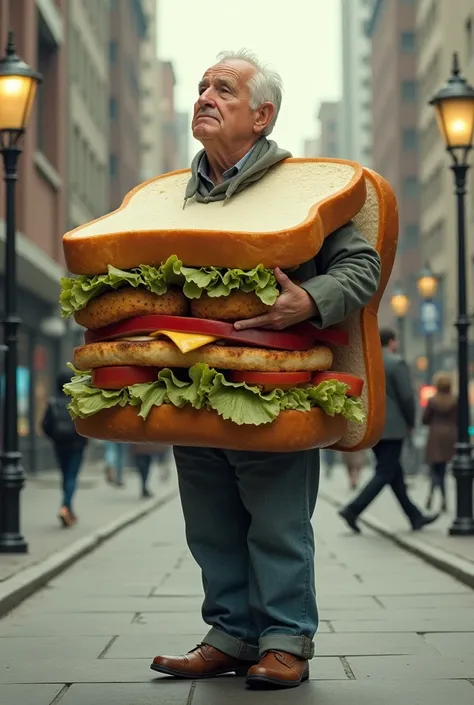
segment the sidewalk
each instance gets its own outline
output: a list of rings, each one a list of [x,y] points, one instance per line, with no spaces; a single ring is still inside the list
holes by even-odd
[[[102,463],[85,464],[80,476],[75,502],[75,507],[80,521],[73,527],[65,529],[60,526],[57,516],[61,496],[59,472],[51,471],[28,477],[21,495],[21,530],[27,541],[29,550],[27,554],[0,554],[0,615],[10,604],[8,597],[14,587],[23,586],[29,593],[39,584],[44,584],[43,578],[46,571],[58,572],[62,562],[67,564],[88,551],[124,526],[151,511],[169,496],[174,496],[176,492],[174,465],[170,469],[170,479],[164,482],[159,480],[157,467],[152,468],[150,487],[155,497],[150,500],[139,499],[139,479],[133,469],[126,470],[124,488],[117,488],[105,482]]]
[[[414,705],[471,705],[474,701],[474,591],[368,529],[361,537],[348,534],[331,505],[321,500],[316,511],[318,590],[321,624],[316,640],[316,657],[311,664],[311,680],[295,691],[248,692],[242,679],[232,676],[194,683],[161,677],[149,670],[150,660],[158,653],[183,653],[194,647],[208,628],[200,620],[201,587],[199,573],[186,548],[180,505],[176,499],[134,524],[62,574],[0,622],[0,705],[127,705],[145,703],[164,705],[232,705],[251,704],[292,705],[399,705],[404,702]]]
[[[362,529],[367,525],[396,541],[401,545],[466,582],[474,588],[474,537],[453,537],[447,533],[453,521],[455,508],[455,482],[450,474],[447,478],[448,504],[448,513],[442,515],[434,524],[415,534],[411,530],[405,517],[389,487],[383,491],[361,516],[360,524]],[[352,499],[356,494],[349,490],[346,470],[342,464],[336,464],[330,479],[324,477],[324,468],[322,472],[321,496],[338,508]],[[408,479],[409,496],[424,512],[428,492],[429,482],[427,477],[421,475]],[[373,471],[367,470],[361,475],[360,488],[370,479]],[[439,510],[440,502],[439,496],[434,499],[432,513]]]

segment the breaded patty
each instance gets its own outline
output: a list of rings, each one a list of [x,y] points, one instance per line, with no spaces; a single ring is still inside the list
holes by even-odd
[[[210,297],[204,292],[200,299],[191,300],[191,313],[192,317],[227,321],[232,322],[251,318],[265,314],[269,311],[270,307],[262,303],[255,293],[246,293],[239,290],[231,292],[227,297]]]
[[[185,316],[188,311],[188,301],[179,288],[171,288],[164,294],[159,296],[144,289],[134,289],[128,286],[118,290],[105,293],[91,300],[86,307],[74,314],[75,321],[80,325],[88,329],[94,330],[136,316],[152,314]]]
[[[302,371],[325,370],[331,367],[333,356],[331,350],[322,346],[303,351],[286,351],[234,346],[235,347],[210,344],[188,353],[182,353],[173,343],[161,340],[142,342],[117,341],[99,342],[78,347],[74,351],[74,365],[80,370],[88,370],[106,366],[127,365],[188,368],[200,361],[218,369],[269,371]]]

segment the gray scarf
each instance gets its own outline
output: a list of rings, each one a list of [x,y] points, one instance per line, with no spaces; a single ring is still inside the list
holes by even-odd
[[[203,148],[194,158],[191,165],[191,177],[187,185],[183,209],[188,199],[194,197],[198,202],[205,203],[221,200],[225,202],[233,195],[241,191],[249,185],[259,180],[267,173],[268,169],[283,160],[292,156],[290,152],[279,148],[276,143],[261,136],[256,143],[252,152],[237,175],[216,186],[210,191],[198,176],[198,165],[205,152]]]

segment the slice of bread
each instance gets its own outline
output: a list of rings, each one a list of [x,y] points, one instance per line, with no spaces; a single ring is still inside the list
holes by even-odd
[[[118,210],[67,233],[62,237],[67,268],[74,274],[93,274],[106,272],[109,264],[125,270],[142,264],[157,265],[176,254],[187,266],[211,266],[250,269],[260,264],[269,267],[293,268],[317,255],[326,236],[347,222],[361,210],[366,198],[366,185],[362,167],[355,162],[327,159],[296,159],[290,158],[273,167],[264,178],[224,202],[198,203],[193,197],[183,209],[185,188],[190,175],[189,170],[175,172],[149,180],[129,193]]]
[[[367,198],[363,207],[353,220],[368,241],[380,254],[382,269],[378,291],[366,307],[349,317],[339,328],[347,330],[349,335],[349,347],[334,347],[333,369],[351,373],[365,379],[362,401],[367,414],[366,421],[363,425],[348,423],[345,436],[332,448],[347,451],[371,448],[379,439],[384,427],[386,410],[385,389],[385,377],[379,333],[377,315],[380,302],[391,273],[395,257],[398,235],[398,211],[395,196],[390,186],[381,176],[370,170],[364,169],[367,186]]]

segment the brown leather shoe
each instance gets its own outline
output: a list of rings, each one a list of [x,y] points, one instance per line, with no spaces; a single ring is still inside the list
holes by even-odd
[[[156,656],[150,668],[155,671],[180,678],[198,679],[209,678],[233,672],[238,676],[246,676],[252,662],[237,659],[229,656],[207,644],[200,644],[186,655],[177,657],[171,656]]]
[[[299,686],[302,682],[309,679],[309,666],[307,660],[285,652],[279,651],[269,651],[263,655],[259,663],[249,669],[246,681],[247,685],[253,688],[290,688]]]

